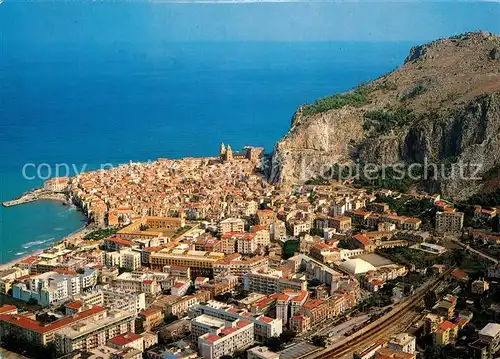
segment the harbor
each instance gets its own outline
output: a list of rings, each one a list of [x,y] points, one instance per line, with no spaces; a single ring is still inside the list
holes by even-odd
[[[32,202],[43,199],[50,200],[54,200],[61,201],[65,203],[67,202],[67,198],[65,194],[47,190],[40,188],[41,189],[36,189],[28,192],[15,199],[7,201],[2,202],[2,206],[6,207],[10,207]]]

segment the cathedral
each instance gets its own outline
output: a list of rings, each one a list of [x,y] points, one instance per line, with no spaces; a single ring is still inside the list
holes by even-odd
[[[240,152],[233,152],[231,146],[227,144],[227,146],[222,143],[220,147],[220,151],[219,155],[221,162],[226,162],[246,160],[255,161],[259,160],[263,152],[263,148],[259,147],[245,146],[244,151]]]

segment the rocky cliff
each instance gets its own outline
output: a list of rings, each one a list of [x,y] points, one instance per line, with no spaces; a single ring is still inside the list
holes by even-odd
[[[428,190],[439,191],[452,198],[465,198],[482,188],[484,182],[476,179],[486,177],[500,167],[500,37],[490,33],[476,32],[437,41],[413,48],[401,67],[378,79],[343,94],[334,95],[300,107],[295,114],[289,131],[277,144],[271,160],[270,180],[274,182],[300,183],[327,173],[332,164],[360,163],[365,164],[409,166],[414,163],[431,163],[445,168],[446,175],[420,181],[418,185]],[[464,176],[450,175],[450,169],[459,164],[463,167],[466,163]]]

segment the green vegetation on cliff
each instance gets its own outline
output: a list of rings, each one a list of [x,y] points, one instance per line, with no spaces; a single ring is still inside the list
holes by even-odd
[[[477,205],[492,207],[500,205],[500,189],[495,190],[495,191],[487,193],[478,193],[469,198],[468,203],[472,204]]]
[[[413,113],[411,109],[401,107],[394,110],[376,110],[365,113],[363,127],[366,131],[372,130],[372,136],[377,135],[383,135],[388,134],[391,130],[399,128],[412,123],[416,118],[415,114]]]
[[[303,109],[302,114],[306,116],[328,111],[334,109],[339,109],[345,106],[352,106],[357,107],[365,105],[367,102],[367,97],[369,90],[365,86],[361,86],[350,92],[342,94],[337,94],[323,98],[318,99],[312,104],[306,105]]]

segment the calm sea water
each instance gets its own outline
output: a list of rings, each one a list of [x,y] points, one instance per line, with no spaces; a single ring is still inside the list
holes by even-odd
[[[413,43],[351,42],[210,42],[170,42],[136,34],[130,41],[100,41],[98,28],[94,30],[95,41],[89,41],[89,34],[82,40],[82,33],[68,35],[72,41],[51,41],[51,32],[60,34],[63,29],[46,24],[45,41],[30,41],[25,23],[24,38],[16,42],[17,35],[5,30],[0,69],[0,146],[1,200],[11,199],[24,191],[41,185],[41,181],[23,179],[22,168],[26,163],[51,165],[52,175],[57,163],[93,168],[103,163],[119,163],[169,157],[216,155],[220,142],[229,143],[236,149],[248,144],[263,146],[270,152],[276,141],[288,130],[293,112],[301,104],[322,96],[349,89],[360,83],[377,77],[401,64]],[[4,263],[37,249],[43,248],[83,225],[81,213],[55,202],[45,201],[11,208],[0,208],[0,262]],[[24,23],[32,22],[35,33],[46,14],[24,8]],[[48,175],[47,167],[42,167],[41,175]],[[31,166],[27,174],[31,176],[36,173]],[[16,23],[4,17],[11,27]],[[1,4],[0,11],[7,8],[8,4]]]

